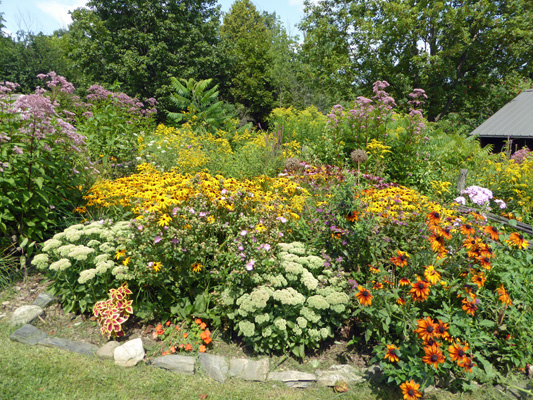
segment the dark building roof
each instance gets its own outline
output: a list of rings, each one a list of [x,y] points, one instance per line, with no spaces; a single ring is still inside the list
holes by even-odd
[[[489,137],[500,138],[508,137],[515,138],[533,138],[533,89],[528,89],[519,94],[518,96],[508,103],[472,132],[471,135],[477,135],[481,138],[491,138]]]

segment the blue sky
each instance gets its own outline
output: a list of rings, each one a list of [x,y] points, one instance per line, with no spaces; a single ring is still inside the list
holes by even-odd
[[[71,21],[68,11],[85,5],[86,0],[0,0],[0,13],[4,13],[3,17],[5,21],[6,31],[14,33],[18,30],[31,31],[35,33],[42,32],[46,34],[50,34],[55,30],[61,28],[66,28]],[[295,26],[301,19],[303,15],[303,4],[304,0],[252,0],[259,11],[276,12],[282,22],[292,35],[299,34]],[[222,7],[222,11],[227,12],[235,0],[217,0]]]

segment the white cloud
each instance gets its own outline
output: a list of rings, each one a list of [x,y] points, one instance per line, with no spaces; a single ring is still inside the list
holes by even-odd
[[[51,17],[59,23],[61,27],[67,27],[72,21],[69,11],[71,11],[77,8],[85,6],[87,0],[62,0],[58,1],[45,1],[37,2],[36,5],[40,10],[46,14]]]

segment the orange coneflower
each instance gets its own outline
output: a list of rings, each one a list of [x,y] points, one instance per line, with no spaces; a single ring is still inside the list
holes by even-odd
[[[474,316],[475,313],[477,309],[477,307],[475,299],[474,299],[471,301],[470,301],[465,298],[462,301],[463,304],[462,309],[464,311],[468,314],[472,316]]]
[[[436,211],[432,211],[427,215],[427,219],[428,219],[430,225],[438,225],[441,221],[441,214]]]
[[[459,366],[464,368],[465,370],[466,371],[472,373],[472,368],[476,366],[477,365],[473,363],[473,361],[472,357],[468,358],[469,357],[465,357],[459,362],[458,363]]]
[[[434,345],[438,347],[442,346],[441,345],[441,343],[436,341],[434,338],[428,338],[428,339],[424,341],[423,346],[430,346],[430,347]]]
[[[430,283],[422,280],[418,275],[417,278],[417,282],[411,284],[412,287],[409,292],[414,300],[419,302],[424,301],[426,300],[430,292]]]
[[[405,400],[416,400],[421,397],[422,397],[422,393],[419,391],[420,385],[415,383],[413,380],[400,384],[400,390],[401,388],[404,399]]]
[[[401,278],[399,281],[399,285],[404,286],[410,285],[412,283],[408,280],[410,279],[405,278]]]
[[[368,289],[364,288],[363,286],[359,285],[358,288],[359,291],[355,294],[360,303],[364,306],[371,306],[373,297]]]
[[[394,344],[390,345],[387,344],[386,346],[387,348],[387,352],[384,357],[385,359],[389,359],[390,362],[397,362],[399,361],[399,357],[396,353],[396,349],[397,351],[398,349]]]
[[[482,267],[488,270],[492,269],[491,268],[490,259],[489,257],[477,257],[476,260]]]
[[[418,336],[420,338],[425,341],[429,340],[435,336],[435,324],[433,320],[429,317],[427,317],[424,319],[417,320],[418,327],[414,331]]]
[[[494,258],[495,256],[495,254],[490,246],[490,245],[483,243],[480,247],[479,252],[481,256],[485,257]]]
[[[463,247],[467,249],[468,250],[474,250],[478,248],[481,242],[482,241],[478,238],[474,237],[468,237],[463,240]]]
[[[470,236],[474,236],[476,232],[474,227],[472,225],[468,224],[465,224],[461,226],[460,230],[463,235]]]
[[[379,269],[374,267],[370,265],[369,266],[369,271],[374,274],[379,274],[380,272],[380,270]]]
[[[452,361],[454,361],[458,363],[462,362],[463,360],[467,358],[466,353],[469,349],[469,347],[467,343],[461,344],[461,341],[457,340],[457,341],[448,347],[448,352],[450,357]]]
[[[472,276],[471,281],[476,284],[479,288],[484,286],[484,284],[486,280],[484,272],[480,272]]]
[[[503,284],[501,285],[499,285],[498,289],[495,291],[497,292],[499,296],[499,300],[504,304],[508,306],[512,306],[512,302],[507,291],[505,289]]]
[[[525,239],[523,235],[516,232],[513,232],[510,236],[507,242],[510,246],[514,246],[518,248],[519,249],[526,249],[528,246],[528,241],[526,240]]]
[[[353,211],[349,213],[348,213],[346,217],[346,220],[350,222],[353,222],[357,220],[358,218],[358,213],[357,211]]]
[[[441,236],[436,234],[432,234],[429,238],[432,250],[436,253],[446,253],[444,237]]]
[[[439,348],[438,346],[434,345],[432,346],[428,346],[424,347],[425,356],[422,358],[423,362],[429,365],[431,365],[436,369],[438,368],[438,364],[440,363],[444,363],[445,362],[445,358],[442,352]]]
[[[451,231],[451,227],[446,227],[438,230],[438,234],[448,240],[452,239]]]
[[[391,257],[390,260],[397,266],[403,267],[407,265],[407,261],[410,256],[405,252],[398,250],[397,249],[397,254],[399,254],[395,257]]]
[[[440,319],[439,318],[438,323],[435,324],[435,336],[436,338],[440,338],[444,340],[449,340],[452,338],[451,337],[448,331],[449,327],[449,323],[445,323]]]
[[[441,281],[441,274],[437,271],[436,271],[434,265],[430,265],[425,267],[424,276],[429,283],[433,285],[435,285]]]
[[[491,238],[496,241],[499,240],[499,233],[496,227],[490,226],[487,225],[484,229],[484,232],[489,235],[490,235]]]
[[[486,219],[486,217],[476,212],[471,212],[470,215],[472,215],[476,220],[481,221],[485,221]]]

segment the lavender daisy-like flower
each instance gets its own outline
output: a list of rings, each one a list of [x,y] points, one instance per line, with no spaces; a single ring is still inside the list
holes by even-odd
[[[154,238],[154,243],[156,244],[158,243],[162,240],[161,235],[160,237],[159,235]]]
[[[242,230],[240,233],[241,236],[246,236],[247,232],[248,234],[247,230]]]

